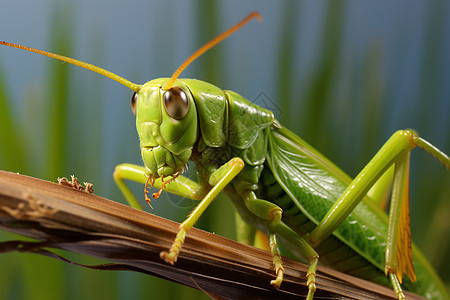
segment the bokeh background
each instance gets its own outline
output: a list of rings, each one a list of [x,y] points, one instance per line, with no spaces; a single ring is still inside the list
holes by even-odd
[[[169,76],[198,47],[235,23],[251,11],[257,10],[265,17],[262,23],[253,21],[239,32],[201,57],[184,72],[182,77],[197,78],[237,92],[250,100],[274,110],[280,121],[335,162],[354,177],[396,129],[413,128],[445,152],[450,154],[450,3],[445,1],[397,1],[393,2],[341,1],[191,1],[19,0],[1,2],[0,39],[60,53],[98,65],[140,84],[157,77]],[[81,180],[93,183],[97,195],[124,202],[111,177],[115,165],[124,162],[141,164],[138,140],[130,107],[131,91],[115,82],[88,71],[33,54],[0,46],[0,169],[17,172],[53,181],[58,177],[74,174]],[[207,298],[201,292],[160,279],[128,272],[107,272],[87,270],[35,255],[13,253],[0,256],[0,299],[192,299]],[[447,285],[450,281],[449,245],[450,221],[450,174],[434,159],[416,149],[412,156],[411,199],[413,239],[430,259]],[[234,218],[231,204],[223,197],[215,201],[198,223],[198,227],[234,238]],[[192,208],[191,202],[166,195],[153,202],[153,213],[181,222]],[[65,253],[69,258],[86,263],[96,263],[94,259]],[[8,233],[0,232],[0,240],[19,238]],[[137,194],[144,192],[142,186],[133,185]]]

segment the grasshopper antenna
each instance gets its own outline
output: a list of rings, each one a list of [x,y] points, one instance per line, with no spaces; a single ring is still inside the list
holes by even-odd
[[[163,90],[167,90],[171,88],[176,80],[184,69],[193,61],[202,54],[226,38],[238,30],[251,20],[251,19],[256,18],[260,22],[262,21],[262,17],[259,12],[255,11],[248,15],[238,23],[221,34],[209,42],[204,45],[195,52],[187,59],[186,59],[174,73],[169,81],[163,86]]]
[[[3,45],[32,52],[46,56],[78,66],[92,71],[114,80],[122,84],[135,91],[139,91],[142,85],[137,84],[133,83],[128,80],[113,73],[104,69],[88,63],[84,62],[71,58],[57,54],[37,49],[8,42],[0,41],[0,44]]]

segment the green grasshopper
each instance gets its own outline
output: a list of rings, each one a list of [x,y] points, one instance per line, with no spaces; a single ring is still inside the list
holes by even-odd
[[[409,175],[410,151],[417,146],[429,152],[450,168],[450,158],[411,130],[402,130],[395,133],[356,177],[352,179],[317,151],[278,122],[271,111],[258,107],[232,91],[224,91],[214,85],[194,79],[178,79],[181,72],[197,57],[256,17],[261,20],[259,13],[253,12],[237,24],[202,47],[180,66],[171,78],[159,78],[141,85],[133,83],[104,69],[70,58],[40,50],[5,42],[1,44],[41,54],[91,70],[121,83],[134,91],[131,102],[132,110],[136,117],[136,124],[144,166],[125,164],[117,165],[114,174],[114,179],[132,207],[143,209],[124,181],[131,180],[145,184],[145,201],[150,204],[147,188],[149,184],[160,190],[152,195],[156,199],[163,190],[201,202],[182,224],[171,248],[159,256],[171,265],[177,261],[187,233],[215,197],[222,191],[231,199],[244,225],[240,227],[242,236],[261,231],[268,236],[268,248],[271,252],[276,278],[270,282],[276,289],[281,287],[284,271],[276,238],[282,239],[293,252],[310,261],[307,275],[308,299],[312,299],[316,288],[315,278],[318,261],[344,272],[386,285],[391,283],[398,299],[404,299],[401,283],[405,289],[432,299],[449,299],[445,287],[427,260],[411,242],[409,219]],[[389,219],[374,199],[370,199],[367,192],[381,190],[386,177],[393,182]],[[196,164],[197,183],[181,175],[189,159]],[[241,238],[243,242],[252,243],[251,239]]]

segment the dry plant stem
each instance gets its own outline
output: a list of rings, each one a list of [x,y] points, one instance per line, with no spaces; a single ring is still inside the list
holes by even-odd
[[[47,250],[58,248],[109,260],[112,264],[102,264],[93,268],[109,270],[125,270],[136,271],[160,277],[202,290],[208,294],[225,299],[291,299],[304,297],[307,293],[305,277],[307,265],[283,257],[285,273],[283,282],[279,290],[272,287],[269,282],[274,279],[272,258],[270,253],[259,249],[241,244],[213,234],[193,228],[189,232],[177,263],[173,266],[167,264],[159,258],[159,253],[169,248],[178,230],[178,223],[90,194],[56,184],[17,174],[0,171],[0,229],[13,232],[36,239],[37,242],[10,241],[0,243],[0,252],[21,251],[38,253],[61,259]],[[392,290],[339,272],[319,267],[316,281],[318,290],[314,296],[318,299],[340,299],[344,298],[365,299],[396,299]],[[407,299],[422,299],[416,295],[406,292]]]

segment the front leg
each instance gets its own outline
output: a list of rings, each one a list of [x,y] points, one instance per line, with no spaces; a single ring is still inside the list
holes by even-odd
[[[146,174],[146,168],[142,166],[125,163],[116,166],[113,176],[117,185],[125,197],[130,206],[140,210],[144,210],[134,195],[124,181],[124,179],[131,180],[140,183],[145,184],[148,177]],[[166,191],[184,197],[194,200],[201,200],[205,194],[203,189],[195,182],[183,176],[179,176],[164,188]],[[163,184],[162,178],[157,178],[154,183],[154,187],[161,188]],[[166,179],[170,181],[170,176]]]
[[[168,252],[161,252],[160,256],[168,263],[173,265],[177,260],[179,253],[184,242],[187,231],[192,228],[198,219],[216,196],[235,178],[244,167],[244,162],[239,158],[233,158],[214,172],[209,179],[209,184],[213,187],[188,217],[180,226],[180,230],[176,237],[174,242]]]

